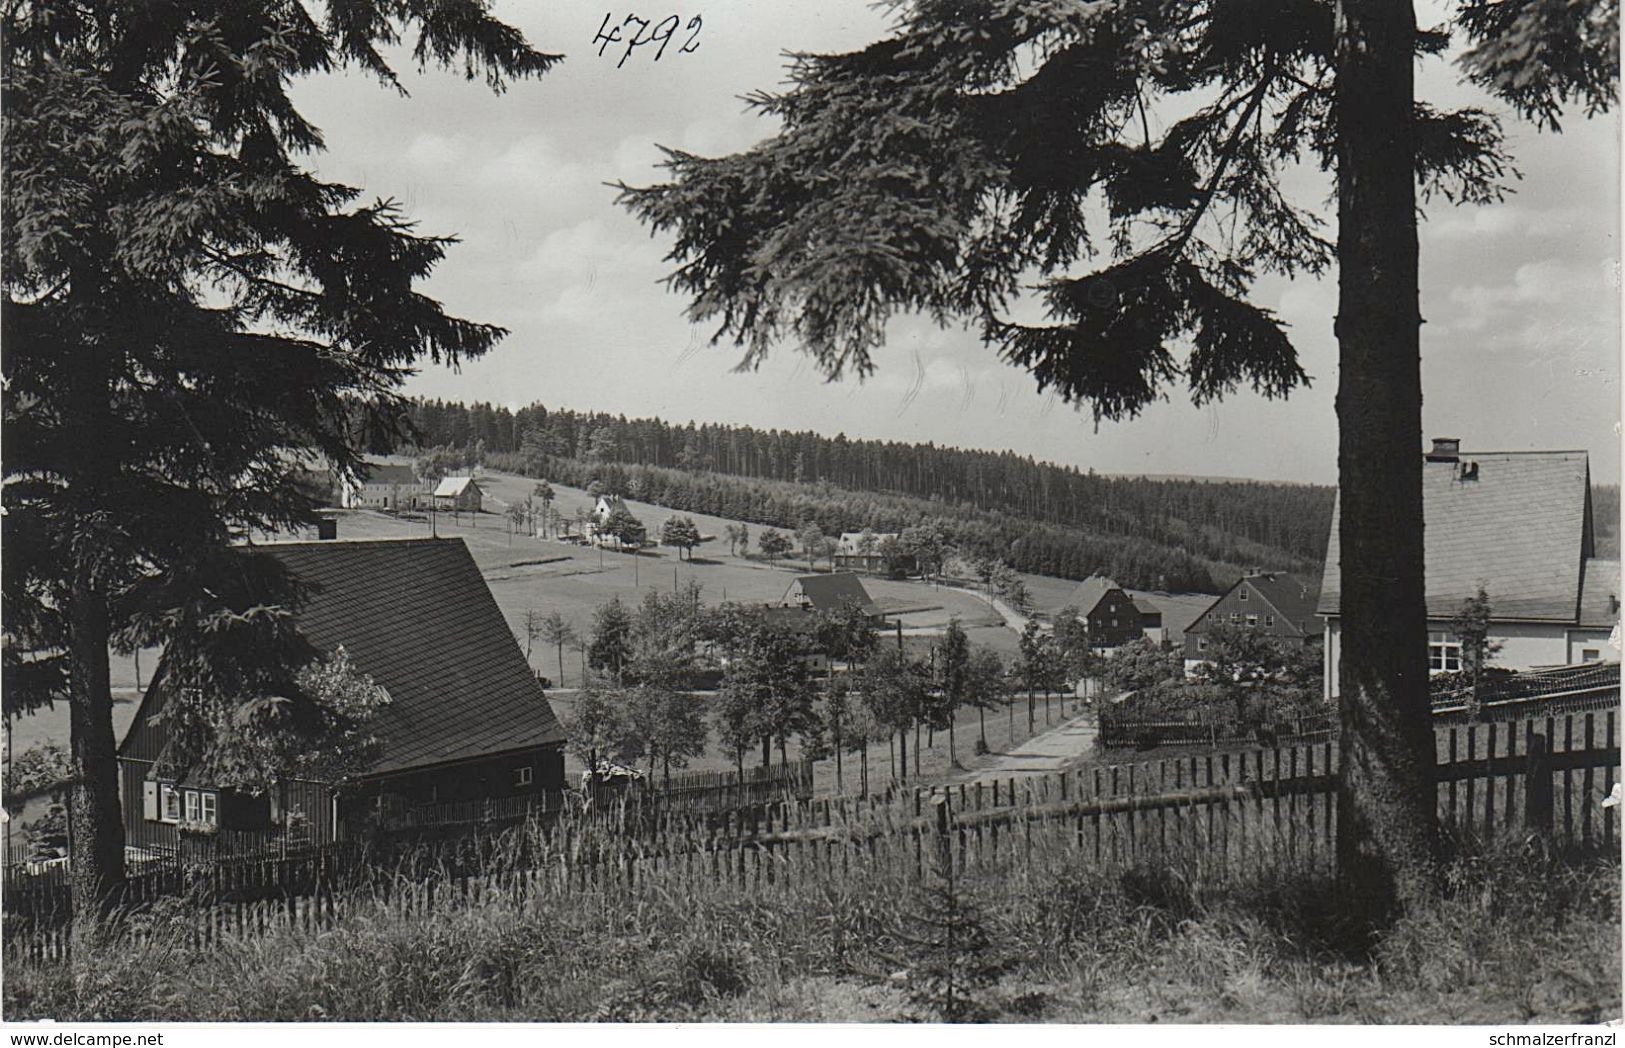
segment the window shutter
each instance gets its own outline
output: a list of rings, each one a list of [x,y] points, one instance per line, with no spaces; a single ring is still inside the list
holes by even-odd
[[[159,783],[149,780],[143,780],[142,802],[143,818],[147,821],[158,821],[160,816],[159,807]]]

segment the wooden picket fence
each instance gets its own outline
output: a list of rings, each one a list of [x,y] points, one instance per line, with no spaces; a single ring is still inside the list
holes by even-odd
[[[1470,702],[1470,689],[1459,683],[1437,684],[1431,700],[1435,725],[1501,722],[1535,717],[1614,710],[1620,706],[1621,664],[1597,662],[1545,670],[1520,672],[1491,678],[1480,688],[1480,703],[1475,709]],[[1103,747],[1147,749],[1166,746],[1292,745],[1329,740],[1338,729],[1335,713],[1305,716],[1258,728],[1244,728],[1232,722],[1140,721],[1113,718],[1111,708],[1101,711],[1100,738]]]
[[[1262,728],[1246,728],[1233,723],[1197,723],[1181,721],[1140,721],[1116,720],[1103,711],[1099,734],[1100,745],[1106,748],[1134,748],[1145,749],[1168,746],[1211,747],[1257,745],[1289,746],[1330,740],[1336,729],[1335,717],[1328,715],[1298,717]]]
[[[445,847],[389,852],[351,845],[293,858],[134,878],[125,900],[136,928],[156,912],[182,924],[198,943],[285,927],[324,928],[359,906],[385,904],[405,913],[426,913],[502,895],[525,902],[585,892],[629,891],[641,886],[721,885],[739,890],[849,876],[866,861],[925,866],[946,860],[963,869],[1024,861],[1036,847],[1066,847],[1080,864],[1109,868],[1146,863],[1175,867],[1207,883],[1269,871],[1330,873],[1335,867],[1337,741],[1244,752],[1191,756],[893,793],[887,796],[789,801],[718,812],[618,812],[532,823],[508,833]],[[1600,805],[1617,780],[1620,757],[1617,711],[1531,718],[1515,724],[1452,728],[1439,733],[1438,798],[1440,820],[1459,838],[1487,838],[1509,832],[1545,834],[1556,846],[1576,852],[1617,849],[1618,813]],[[7,893],[5,949],[36,957],[60,957],[66,948],[66,895]],[[167,897],[183,900],[177,913],[164,910]]]

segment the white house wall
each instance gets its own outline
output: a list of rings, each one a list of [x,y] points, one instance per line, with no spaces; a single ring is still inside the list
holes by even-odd
[[[1581,661],[1582,648],[1597,647],[1606,661],[1620,661],[1620,652],[1608,645],[1608,631],[1580,630],[1558,623],[1513,623],[1499,622],[1492,624],[1490,641],[1501,646],[1488,662],[1492,666],[1515,670],[1575,664]],[[1336,695],[1341,652],[1340,639],[1340,620],[1328,617],[1325,632],[1325,672],[1322,693],[1329,698]],[[1445,620],[1428,620],[1428,632],[1451,632],[1451,623]]]
[[[1611,643],[1611,631],[1592,629],[1569,629],[1568,633],[1569,655],[1569,664],[1576,664],[1587,661],[1586,654],[1588,650],[1596,651],[1601,662],[1621,662],[1621,651]]]

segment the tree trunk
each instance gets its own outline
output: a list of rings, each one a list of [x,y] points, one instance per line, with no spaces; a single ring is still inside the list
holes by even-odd
[[[981,743],[984,750],[988,749],[985,722],[985,705],[978,705],[979,728]]]
[[[955,725],[953,716],[957,711],[952,711],[948,725],[948,734],[949,746],[948,751],[950,768],[954,768],[958,766],[957,761],[955,739]]]
[[[835,743],[835,756],[837,783],[837,793],[840,794],[843,790],[842,749],[841,741],[838,736]]]
[[[908,747],[907,730],[906,726],[896,733],[899,740],[901,758],[899,766],[900,774],[896,776],[897,782],[906,782],[908,771]]]
[[[1439,856],[1433,736],[1428,702],[1423,554],[1419,285],[1413,138],[1415,15],[1409,0],[1338,0],[1336,24],[1340,295],[1335,330],[1341,351],[1338,394],[1342,656],[1339,675],[1341,735],[1336,845],[1340,882],[1350,905],[1379,923],[1434,894]]]
[[[860,746],[862,761],[860,765],[860,790],[862,796],[867,797],[868,791],[868,753],[867,740],[865,739]]]
[[[761,767],[771,767],[772,743],[772,738],[771,734],[765,734],[762,738],[762,748]]]
[[[914,764],[914,772],[917,779],[921,775],[921,770],[920,723],[917,719],[914,724],[915,739]]]
[[[92,932],[113,903],[124,878],[124,831],[119,800],[116,746],[113,732],[109,653],[110,628],[107,601],[85,578],[77,581],[69,606],[70,736],[69,847],[70,894],[75,939]]]
[[[562,642],[557,646],[558,658],[559,678],[557,686],[561,688],[564,686],[564,666],[563,645]]]

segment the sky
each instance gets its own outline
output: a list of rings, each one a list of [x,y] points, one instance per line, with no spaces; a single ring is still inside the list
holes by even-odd
[[[864,1],[721,0],[626,8],[555,0],[495,5],[539,49],[567,55],[552,72],[495,96],[481,82],[434,70],[405,76],[406,99],[354,71],[307,80],[295,92],[302,109],[325,133],[328,149],[310,160],[321,175],[400,202],[423,233],[461,237],[423,288],[458,315],[506,326],[511,334],[485,357],[453,370],[426,364],[407,390],[426,397],[595,411],[1003,450],[1107,473],[1200,475],[1327,483],[1336,479],[1336,276],[1259,282],[1252,297],[1284,319],[1313,385],[1279,402],[1242,390],[1216,405],[1194,408],[1178,389],[1130,422],[1100,422],[1042,393],[1026,372],[1003,363],[972,332],[906,316],[893,323],[873,377],[830,384],[788,343],[752,373],[734,371],[742,352],[683,319],[686,300],[661,286],[669,244],[613,204],[615,180],[637,185],[661,181],[658,144],[710,156],[744,149],[772,133],[773,125],[746,110],[740,96],[784,81],[784,51],[851,51],[884,34],[886,16]],[[1619,121],[1614,115],[1588,121],[1575,114],[1560,135],[1541,134],[1507,116],[1510,144],[1523,177],[1506,203],[1476,209],[1430,204],[1421,232],[1424,435],[1459,437],[1467,450],[1585,449],[1598,482],[1617,482],[1620,469]],[[625,49],[592,43],[609,13],[611,26],[630,13],[657,20],[676,13],[683,24],[658,62],[644,46],[618,64]],[[1438,106],[1495,106],[1437,58],[1420,69],[1419,93]],[[1290,176],[1299,200],[1334,218],[1325,176],[1306,170]],[[1424,3],[1419,20],[1437,21]]]

